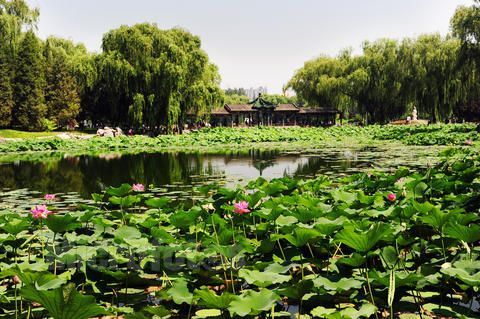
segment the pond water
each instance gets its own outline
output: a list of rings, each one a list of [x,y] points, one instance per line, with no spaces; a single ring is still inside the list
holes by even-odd
[[[82,198],[89,198],[91,193],[100,191],[109,186],[117,186],[123,183],[142,183],[149,186],[152,191],[175,197],[193,197],[192,187],[209,183],[216,183],[228,186],[234,186],[262,176],[267,179],[289,176],[294,177],[313,177],[320,174],[332,175],[338,177],[370,169],[381,170],[393,170],[401,166],[418,167],[434,161],[439,150],[426,147],[394,148],[368,147],[370,148],[332,148],[290,151],[253,149],[244,151],[226,151],[222,153],[182,152],[145,153],[137,154],[122,154],[112,153],[100,155],[90,155],[72,156],[56,153],[32,160],[19,160],[0,163],[0,209],[17,206],[19,201],[46,193],[62,194],[64,202],[75,202]]]

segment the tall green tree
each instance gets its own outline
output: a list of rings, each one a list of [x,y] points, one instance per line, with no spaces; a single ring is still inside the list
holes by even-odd
[[[462,43],[462,50],[461,58],[465,60],[476,60],[480,59],[480,0],[473,0],[474,4],[471,6],[459,6],[451,20],[451,26],[453,33]]]
[[[460,40],[461,44],[457,67],[462,70],[462,90],[467,96],[466,101],[455,109],[455,114],[460,117],[469,119],[480,120],[480,83],[479,79],[480,69],[480,0],[475,0],[472,6],[459,6],[451,20],[451,27],[454,36]]]
[[[12,84],[15,68],[16,55],[18,50],[18,46],[22,32],[22,28],[35,25],[38,15],[38,9],[30,9],[26,2],[22,0],[9,1],[5,0],[0,0],[0,91],[0,126],[5,127],[11,125],[12,115],[14,105]]]
[[[224,99],[224,103],[227,104],[246,104],[251,101],[250,100],[247,95],[231,94],[226,94]]]
[[[124,26],[106,33],[102,43],[103,53],[97,59],[98,71],[100,82],[98,104],[103,106],[99,111],[118,123],[128,123],[128,108],[133,102],[134,95],[138,93],[147,98],[144,119],[149,126],[164,125],[169,128],[174,124],[181,126],[187,114],[192,112],[196,115],[200,115],[212,107],[221,104],[224,100],[217,97],[222,95],[219,85],[220,79],[216,67],[210,63],[207,55],[201,48],[201,43],[199,38],[182,29],[161,30],[156,25],[144,23],[131,26]]]
[[[42,126],[41,122],[45,117],[47,109],[45,104],[44,89],[45,88],[44,61],[41,44],[39,40],[36,36],[33,31],[29,30],[25,34],[20,43],[18,57],[16,61],[16,65],[14,85],[14,93],[15,105],[13,114],[14,116],[14,124],[19,126],[24,129],[31,130],[41,130]]]
[[[14,106],[12,84],[11,82],[12,78],[12,73],[10,64],[8,62],[8,58],[6,54],[0,49],[0,127],[7,127],[11,124],[13,107]]]
[[[46,117],[55,123],[59,128],[67,125],[69,121],[75,119],[80,110],[80,99],[78,93],[79,89],[76,80],[70,70],[67,60],[67,55],[65,51],[61,49],[53,47],[51,41],[47,40],[44,51],[46,70],[46,80],[45,97],[47,109],[46,113]]]
[[[334,106],[348,114],[359,114],[369,123],[386,123],[392,120],[407,117],[415,106],[421,116],[434,122],[444,121],[453,117],[456,109],[467,101],[476,78],[474,70],[459,67],[458,58],[460,50],[460,43],[457,39],[435,35],[422,35],[415,39],[406,39],[401,42],[387,39],[364,43],[362,54],[354,56],[348,51],[344,51],[337,57],[321,57],[305,63],[304,67],[298,70],[286,86],[295,90],[300,100],[306,100],[310,105],[327,106]]]
[[[39,14],[39,10],[35,8],[31,9],[25,0],[0,0],[0,35],[2,40],[0,45],[8,50],[11,58],[13,58],[18,50],[18,46],[22,35],[22,30],[25,28],[31,28],[36,26]]]

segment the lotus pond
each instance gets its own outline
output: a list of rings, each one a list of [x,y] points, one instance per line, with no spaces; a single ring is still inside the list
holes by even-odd
[[[45,197],[38,193],[37,200],[26,203],[36,207],[7,209],[0,212],[0,318],[42,318],[69,319],[100,318],[425,318],[479,318],[480,218],[480,156],[474,149],[447,150],[444,159],[430,167],[380,172],[369,171],[344,177],[323,175],[306,179],[284,177],[269,179],[259,178],[237,187],[224,187],[212,182],[193,187],[197,196],[187,204],[140,185],[122,184],[91,195],[91,202],[71,206],[68,210],[56,208],[63,195]]]
[[[0,164],[0,209],[29,208],[30,203],[42,194],[49,193],[57,194],[62,200],[55,203],[58,210],[80,202],[89,203],[91,193],[100,192],[110,185],[141,183],[149,186],[149,192],[179,200],[188,201],[203,196],[196,191],[196,187],[213,183],[228,187],[234,187],[239,184],[245,185],[248,181],[261,177],[268,179],[285,177],[304,178],[312,178],[321,174],[338,178],[360,172],[372,170],[392,171],[401,166],[419,168],[436,163],[440,147],[407,146],[398,145],[379,146],[323,147],[285,148],[281,149],[275,148],[186,151],[130,154],[126,153],[112,153],[81,155],[73,155],[65,153],[33,153],[4,157],[4,162]]]

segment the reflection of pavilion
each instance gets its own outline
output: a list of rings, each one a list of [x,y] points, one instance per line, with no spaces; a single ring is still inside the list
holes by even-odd
[[[241,177],[243,179],[256,179],[257,177],[266,175],[267,178],[282,177],[286,174],[290,175],[294,173],[297,168],[301,165],[305,165],[308,160],[308,158],[297,156],[299,155],[280,155],[279,150],[264,151],[266,150],[251,150],[248,157],[246,153],[244,157],[239,154],[226,157],[223,155],[209,155],[204,158],[206,160],[203,164],[204,169],[205,168],[211,165],[218,170],[223,171],[225,175]]]
[[[336,124],[337,116],[342,114],[334,108],[315,107],[317,108],[303,108],[291,103],[287,104],[274,104],[264,99],[260,94],[256,99],[246,104],[227,104],[223,107],[212,111],[210,121],[213,126],[252,126],[256,125],[275,126],[290,126],[294,125],[309,126],[324,126]]]

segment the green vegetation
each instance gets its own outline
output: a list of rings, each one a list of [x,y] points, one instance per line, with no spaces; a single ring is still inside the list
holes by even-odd
[[[461,145],[470,144],[475,145],[480,138],[475,125],[469,124],[459,124],[455,125],[401,126],[378,126],[374,125],[366,127],[346,126],[323,128],[307,128],[293,127],[287,128],[271,127],[249,128],[206,128],[199,131],[181,135],[164,135],[153,138],[141,136],[109,138],[67,139],[50,138],[46,139],[29,139],[0,142],[0,153],[39,151],[76,151],[80,152],[119,151],[133,152],[137,151],[155,151],[176,148],[200,148],[231,147],[250,148],[255,145],[273,143],[306,144],[313,147],[329,144],[333,145],[338,144],[373,145],[386,140],[396,143],[403,143],[407,145]]]
[[[480,159],[478,152],[449,150],[443,162],[424,171],[414,173],[402,168],[393,174],[359,174],[343,180],[330,180],[325,177],[304,181],[285,178],[268,181],[261,179],[251,182],[244,188],[226,189],[211,185],[197,189],[205,196],[189,207],[143,191],[143,185],[123,185],[92,196],[92,205],[80,205],[78,209],[60,213],[55,208],[55,198],[39,199],[30,213],[23,210],[0,212],[0,237],[2,242],[1,267],[2,288],[0,292],[3,318],[24,317],[36,318],[50,316],[56,319],[87,318],[104,314],[123,315],[127,318],[290,318],[292,314],[303,314],[315,318],[406,318],[421,314],[423,318],[477,318],[480,314],[471,306],[478,297],[480,261],[480,228],[478,215]]]
[[[77,116],[103,124],[130,125],[129,108],[137,97],[142,96],[145,102],[141,108],[135,111],[136,127],[140,123],[151,127],[163,125],[169,128],[174,125],[182,126],[187,112],[199,116],[208,115],[209,109],[222,105],[224,96],[219,87],[220,78],[216,66],[211,63],[207,55],[201,48],[201,40],[183,29],[160,30],[156,25],[146,23],[123,27],[105,33],[102,43],[103,53],[90,54],[82,44],[77,45],[68,40],[52,37],[44,41],[39,40],[34,32],[39,12],[28,7],[25,0],[0,0],[0,94],[0,127],[17,127],[31,131],[46,130],[44,119],[49,120],[60,128],[73,123]]]
[[[461,40],[449,37],[444,38],[439,35],[424,35],[414,39],[406,39],[400,42],[394,40],[384,39],[374,42],[364,42],[362,55],[354,56],[350,51],[344,51],[334,58],[323,56],[308,62],[295,75],[287,85],[295,90],[300,98],[313,105],[338,106],[348,114],[362,116],[367,123],[383,123],[410,115],[414,106],[419,110],[419,117],[436,122],[443,122],[454,117],[465,118],[463,112],[466,105],[476,102],[479,96],[478,73],[467,64],[459,67]]]
[[[224,92],[219,88],[220,78],[216,66],[210,62],[207,53],[202,50],[199,38],[180,28],[162,30],[153,24],[144,23],[131,26],[122,26],[105,34],[102,43],[102,52],[97,54],[88,53],[84,46],[67,40],[51,37],[44,41],[39,40],[33,31],[39,15],[38,10],[29,8],[25,0],[0,0],[0,35],[4,40],[0,45],[0,127],[18,127],[28,130],[42,130],[53,127],[45,119],[61,128],[77,118],[89,119],[102,124],[161,127],[170,132],[176,124],[181,131],[188,114],[198,118],[208,118],[210,111],[224,103],[235,104],[248,102],[244,89],[229,89]],[[334,107],[341,109],[347,117],[370,123],[384,124],[393,119],[404,118],[417,106],[420,117],[440,123],[453,118],[471,120],[480,120],[479,51],[479,33],[480,1],[469,7],[459,7],[451,21],[452,34],[443,37],[437,34],[420,36],[414,39],[395,40],[387,39],[364,43],[362,55],[354,55],[347,49],[335,57],[322,56],[306,63],[284,87],[295,90],[299,98],[290,98],[280,95],[265,95],[273,103],[305,103],[311,106]]]
[[[405,39],[401,41],[386,39],[364,43],[362,55],[353,55],[349,49],[342,52],[336,57],[322,56],[305,63],[304,67],[297,71],[286,87],[295,90],[300,100],[313,105],[340,107],[348,116],[360,118],[369,123],[383,123],[410,115],[414,106],[418,109],[420,117],[435,122],[443,122],[448,119],[456,118],[469,120],[480,119],[480,110],[479,106],[480,88],[478,80],[480,68],[479,58],[480,48],[480,2],[475,0],[473,6],[469,7],[462,6],[458,8],[451,22],[453,34],[443,37],[437,34],[420,36],[414,39]]]
[[[235,88],[233,89],[226,89],[225,92],[225,101],[224,99],[225,104],[246,104],[250,102],[250,100],[246,94],[247,94],[246,90],[242,88]],[[263,94],[263,98],[273,104],[280,104],[297,103],[296,97],[288,97],[284,95],[274,94]]]
[[[0,129],[0,138],[17,139],[26,139],[42,137],[54,137],[62,133],[63,132],[34,132],[22,131],[10,129]],[[85,132],[75,131],[69,131],[68,134],[86,135],[86,133]]]

